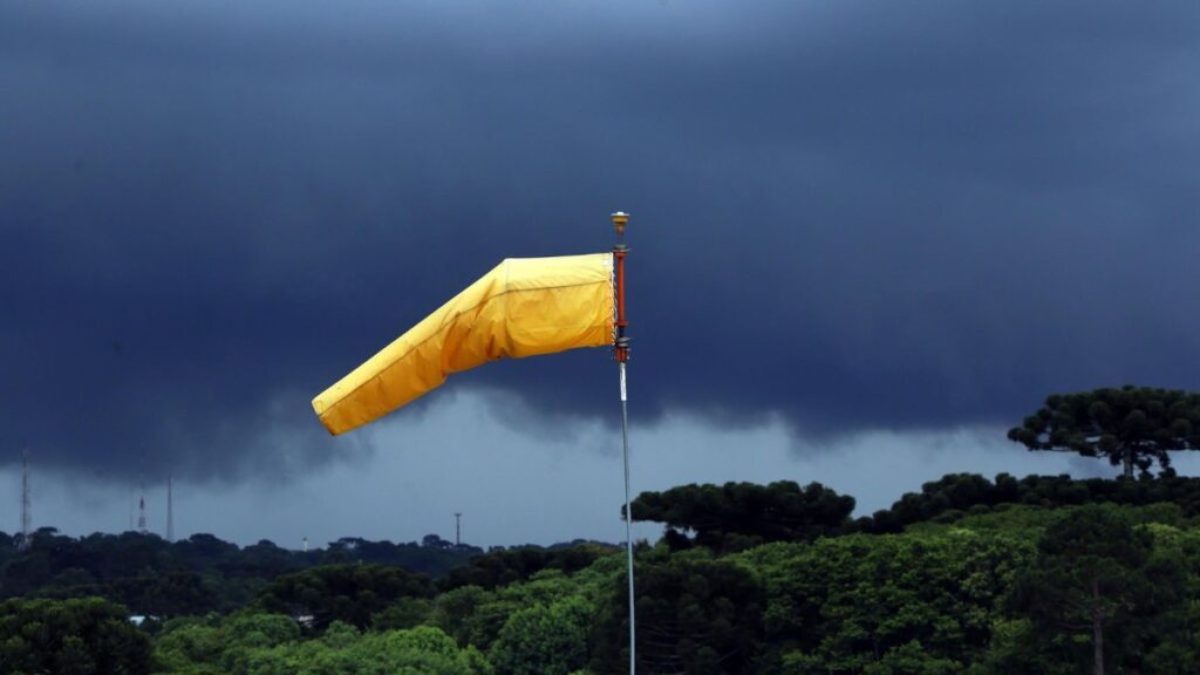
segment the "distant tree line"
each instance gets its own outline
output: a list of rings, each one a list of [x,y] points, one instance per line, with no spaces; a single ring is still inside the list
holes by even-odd
[[[632,502],[634,520],[664,523],[664,541],[677,551],[698,545],[718,552],[733,552],[776,541],[810,541],[819,537],[861,532],[875,534],[898,533],[911,524],[937,520],[952,520],[966,513],[980,513],[1001,505],[1024,504],[1050,508],[1101,502],[1133,506],[1167,502],[1178,504],[1187,517],[1200,515],[1200,478],[1181,477],[1169,474],[1153,480],[1148,475],[1138,480],[1074,479],[1067,475],[1014,477],[1003,472],[991,480],[977,474],[949,474],[936,481],[925,483],[920,492],[906,493],[890,507],[866,517],[851,518],[855,501],[815,482],[804,487],[787,480],[764,485],[732,482],[721,485],[685,485],[661,492],[643,492]]]
[[[686,486],[647,497],[671,524],[658,544],[637,546],[638,672],[643,673],[873,673],[1013,673],[1141,672],[1145,675],[1200,672],[1200,651],[1193,637],[1200,628],[1200,528],[1194,527],[1197,481],[1175,478],[1077,482],[1063,477],[995,478],[964,474],[932,481],[888,510],[887,529],[907,521],[898,533],[871,531],[878,518],[851,519],[846,498],[820,486],[778,482],[770,485]],[[0,672],[275,673],[618,673],[627,671],[627,593],[621,549],[586,542],[556,550],[519,548],[482,553],[439,579],[392,565],[348,560],[289,571],[263,583],[235,612],[194,610],[144,630],[132,627],[125,607],[95,598],[21,598],[0,606]],[[746,513],[779,521],[756,524]]]
[[[344,538],[330,543],[328,547],[304,552],[284,549],[266,540],[242,548],[208,534],[197,534],[180,541],[168,542],[155,535],[130,532],[117,535],[95,534],[78,538],[61,535],[53,528],[42,528],[33,534],[29,550],[18,552],[10,535],[0,532],[0,599],[28,596],[64,599],[98,596],[123,604],[134,613],[163,617],[231,611],[246,605],[275,578],[317,566],[350,563],[371,563],[394,566],[436,578],[483,552],[479,547],[450,545],[435,536],[419,544]]]
[[[1154,479],[1147,477],[1138,480],[1074,479],[1067,475],[1049,476],[1029,476],[1019,479],[1002,472],[991,481],[977,474],[950,474],[937,481],[925,483],[919,493],[906,493],[888,509],[878,511],[870,517],[858,519],[852,526],[859,531],[878,533],[898,532],[910,524],[939,519],[952,519],[966,512],[977,513],[1002,504],[1023,504],[1049,508],[1105,502],[1122,505],[1141,506],[1158,503],[1175,503],[1187,517],[1200,515],[1200,479],[1170,475]]]
[[[447,591],[466,586],[475,586],[489,590],[527,579],[544,570],[555,570],[571,574],[588,567],[599,558],[615,552],[619,549],[615,545],[578,540],[570,545],[559,545],[548,548],[526,546],[494,550],[485,555],[473,556],[467,564],[451,569],[438,585],[440,590]]]

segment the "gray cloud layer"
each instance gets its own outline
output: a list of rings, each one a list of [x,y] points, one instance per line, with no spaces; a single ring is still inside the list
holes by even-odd
[[[398,415],[362,431],[382,451],[363,462],[345,462],[274,485],[253,481],[217,486],[174,482],[174,524],[178,537],[204,531],[247,545],[265,537],[291,549],[300,548],[304,537],[319,545],[345,535],[414,542],[430,531],[452,540],[455,512],[463,512],[463,540],[479,545],[548,544],[582,538],[623,542],[625,529],[619,517],[622,494],[622,463],[612,431],[595,422],[575,424],[573,438],[535,438],[501,423],[491,411],[491,394],[454,389],[419,416]],[[816,480],[857,499],[857,514],[869,515],[931,478],[949,472],[972,471],[991,477],[1000,471],[1113,475],[1108,463],[1055,453],[1030,453],[1004,439],[997,429],[957,429],[934,432],[878,432],[846,435],[798,453],[785,425],[776,419],[734,430],[720,428],[700,419],[671,413],[650,424],[636,423],[631,434],[633,490],[661,490],[689,482]],[[133,529],[140,491],[45,476],[34,467],[34,526],[53,525],[72,535]],[[165,530],[166,485],[149,485],[145,493],[146,518],[152,532]],[[17,503],[20,485],[16,470],[0,471],[0,504]],[[662,533],[660,523],[636,524],[634,537],[655,540]],[[1197,468],[1199,458],[1181,457],[1176,465],[1186,472]],[[10,531],[18,516],[14,511],[0,527]]]
[[[1200,371],[1191,355],[1200,323],[1195,317],[1200,111],[1192,79],[1200,48],[1197,4],[877,2],[382,3],[29,3],[0,0],[0,331],[0,449],[33,443],[46,463],[115,476],[171,470],[198,478],[226,476],[285,457],[330,458],[336,451],[311,419],[306,400],[503,257],[586,252],[609,246],[605,214],[617,207],[633,212],[632,316],[640,410],[691,409],[731,425],[773,411],[807,433],[1012,422],[1051,391],[1129,382],[1193,388]],[[542,415],[585,415],[611,407],[611,372],[602,354],[590,353],[498,365],[459,378],[460,384],[507,388]]]

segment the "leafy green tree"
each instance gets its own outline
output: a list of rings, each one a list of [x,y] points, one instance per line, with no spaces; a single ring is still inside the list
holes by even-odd
[[[155,641],[153,655],[156,672],[183,673],[217,673],[221,672],[218,666],[222,654],[227,647],[223,633],[215,620],[189,618],[168,621]]]
[[[717,559],[704,549],[672,553],[659,549],[638,559],[636,587],[637,667],[638,673],[694,673],[698,675],[726,673],[732,674],[753,672],[753,663],[762,635],[763,590],[754,574],[743,566]],[[595,673],[621,673],[628,665],[628,609],[627,590],[623,577],[613,577],[598,622],[591,668]]]
[[[463,645],[470,644],[486,648],[490,641],[487,636],[498,632],[505,619],[498,617],[492,621],[481,620],[482,608],[494,602],[496,597],[495,593],[476,586],[469,585],[456,588],[438,595],[434,600],[433,623],[456,639],[458,643]]]
[[[1119,389],[1104,388],[1091,391],[1048,396],[1043,407],[1008,432],[1009,439],[1022,444],[1031,450],[1048,450],[1074,452],[1090,457],[1106,456],[1112,465],[1123,465],[1124,476],[1132,477],[1135,466],[1147,473],[1156,460],[1164,471],[1170,468],[1169,451],[1200,449],[1200,394],[1176,390],[1127,386]]]
[[[412,628],[427,623],[433,611],[433,603],[431,599],[425,598],[400,598],[379,612],[375,613],[371,619],[371,627],[375,630],[391,630]]]
[[[443,591],[470,585],[477,586],[489,590],[527,579],[545,569],[557,569],[569,574],[588,567],[598,558],[619,553],[620,549],[612,546],[590,543],[554,548],[546,548],[535,546],[524,546],[494,551],[473,557],[467,565],[450,570],[447,576],[439,585]]]
[[[255,613],[239,613],[228,618],[222,623],[221,630],[222,651],[218,661],[223,672],[232,673],[243,673],[249,671],[249,660],[256,652],[297,641],[300,637],[300,628],[290,617],[271,614]],[[352,634],[357,638],[357,632],[349,628]]]
[[[498,639],[490,651],[490,659],[498,673],[516,675],[566,675],[585,666],[588,655],[588,640],[594,609],[586,599],[578,596],[571,596],[547,606],[539,604],[519,610],[512,614],[501,630]]]
[[[461,648],[448,636],[436,628],[423,626],[408,630],[361,633],[354,627],[341,621],[333,621],[319,638],[303,639],[295,623],[285,616],[242,613],[217,622],[192,620],[170,622],[155,648],[156,671],[194,675],[246,674],[251,675],[421,675],[428,674],[449,675],[488,674],[492,672],[491,664],[473,647]]]
[[[247,672],[267,674],[336,675],[488,675],[493,672],[491,665],[474,647],[461,648],[448,636],[438,629],[426,626],[411,629],[359,635],[352,627],[340,623],[340,628],[331,627],[331,633],[321,639],[283,645],[272,650],[256,652],[249,657]]]
[[[730,482],[723,485],[685,485],[662,492],[644,492],[632,504],[634,520],[662,522],[668,526],[667,540],[677,549],[687,544],[682,532],[695,531],[696,543],[719,552],[735,551],[774,541],[812,540],[819,536],[839,533],[849,523],[848,518],[855,506],[855,500],[814,482],[803,488],[793,481],[778,481],[765,486],[749,483]]]
[[[812,673],[848,675],[891,663],[897,672],[959,672],[985,653],[1004,598],[1017,574],[1033,558],[1033,547],[1022,539],[993,534],[941,528],[930,533],[876,536],[856,535],[822,539],[811,544],[777,543],[742,553],[737,558],[755,569],[764,581],[767,597],[763,620],[767,646],[757,662],[756,673]]]
[[[1153,619],[1166,613],[1179,604],[1183,589],[1183,573],[1176,560],[1152,557],[1153,536],[1148,529],[1134,527],[1125,511],[1111,505],[1086,505],[1070,511],[1048,527],[1038,543],[1037,561],[1020,579],[1013,593],[1013,606],[1020,615],[1030,620],[1032,641],[1061,660],[1077,663],[1091,663],[1094,674],[1103,675],[1106,664],[1128,664],[1140,670],[1141,655],[1160,640]]]
[[[149,672],[151,647],[149,637],[129,622],[125,608],[99,598],[62,600],[10,600],[0,603],[0,673],[56,673],[64,675],[82,675],[94,673],[115,673],[133,675]]]
[[[284,613],[294,616],[311,616],[313,626],[319,630],[336,620],[344,621],[361,629],[369,626],[373,615],[401,598],[428,597],[433,596],[433,586],[426,576],[414,574],[400,568],[377,565],[335,565],[314,568],[281,577],[262,591],[257,604],[267,611]]]
[[[526,583],[517,583],[490,591],[474,586],[464,586],[441,594],[435,601],[431,621],[456,639],[462,645],[470,644],[488,651],[499,637],[503,628],[514,614],[525,608],[552,605],[570,596],[578,595],[592,601],[600,594],[599,588],[616,575],[602,575],[583,581],[588,575],[582,572],[570,577],[557,570],[542,570]],[[619,562],[614,555],[600,560],[606,566],[609,560]]]
[[[474,647],[459,648],[455,641],[437,628],[425,626],[412,629],[388,632],[366,636],[355,655],[358,663],[376,663],[378,670],[365,672],[392,673],[446,675],[488,675],[493,672],[492,664]]]

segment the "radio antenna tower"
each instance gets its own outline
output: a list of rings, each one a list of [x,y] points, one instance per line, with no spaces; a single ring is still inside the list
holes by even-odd
[[[137,524],[138,532],[142,534],[147,534],[147,529],[145,505],[145,491],[144,482],[141,483],[141,494],[139,498],[139,503],[138,510],[139,514]]]
[[[455,545],[456,547],[461,546],[461,520],[462,512],[456,512],[454,513],[456,520],[456,532]]]
[[[174,541],[173,506],[172,477],[168,473],[167,484],[167,514],[166,539],[169,543]]]
[[[30,479],[29,460],[30,453],[28,447],[22,451],[21,531],[21,536],[17,546],[19,551],[28,550],[32,543],[32,516],[31,512],[32,504]]]

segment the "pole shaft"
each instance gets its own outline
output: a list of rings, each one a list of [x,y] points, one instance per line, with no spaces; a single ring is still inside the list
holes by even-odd
[[[624,474],[626,543],[629,614],[629,675],[635,675],[636,667],[635,591],[634,584],[634,545],[632,535],[632,514],[630,490],[630,470],[626,374],[626,364],[629,358],[629,343],[626,333],[628,324],[625,305],[625,260],[629,250],[624,241],[624,233],[629,217],[627,213],[617,212],[612,214],[612,220],[616,230],[617,242],[613,249],[615,310],[614,333],[614,358],[618,362],[622,424],[622,434]]]
[[[630,471],[628,429],[628,419],[626,385],[626,362],[619,362],[620,388],[620,397],[622,416],[622,430],[624,473],[626,539],[629,613],[629,638],[630,674],[634,675],[636,666],[635,645],[635,600],[634,577],[634,558],[632,534],[632,516],[630,492]]]

